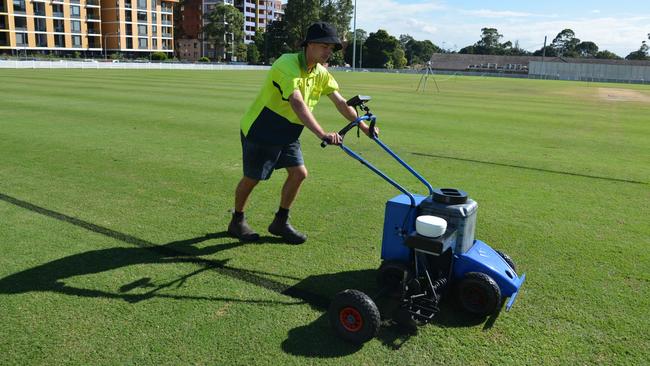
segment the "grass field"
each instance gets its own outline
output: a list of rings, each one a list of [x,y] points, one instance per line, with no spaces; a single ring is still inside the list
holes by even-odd
[[[224,235],[233,202],[233,189],[241,175],[238,123],[264,77],[264,72],[135,71],[101,70],[0,70],[0,365],[55,364],[232,364],[447,365],[602,364],[641,365],[650,363],[650,253],[650,86],[439,76],[440,93],[430,80],[426,92],[415,93],[419,75],[335,73],[345,96],[368,93],[384,141],[435,185],[462,188],[479,202],[477,237],[512,256],[528,279],[511,312],[501,314],[494,322],[467,317],[448,302],[434,322],[410,336],[391,326],[383,327],[378,338],[358,348],[338,340],[329,328],[325,311],[330,298],[345,287],[373,291],[375,270],[379,264],[384,203],[399,192],[336,148],[320,149],[317,139],[306,131],[301,140],[310,174],[292,211],[292,223],[311,237],[303,246],[288,246],[266,235],[286,172],[279,171],[255,191],[248,210],[249,222],[265,235],[259,244],[242,244]],[[345,142],[416,193],[425,189],[367,139],[350,135]],[[314,112],[327,130],[337,130],[345,124],[325,97]]]

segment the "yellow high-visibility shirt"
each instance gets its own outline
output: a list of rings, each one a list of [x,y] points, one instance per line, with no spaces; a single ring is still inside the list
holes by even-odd
[[[274,62],[258,95],[241,120],[240,124],[242,133],[251,141],[264,144],[282,145],[298,140],[304,126],[291,107],[288,98],[295,90],[299,90],[307,106],[311,111],[320,99],[321,95],[328,95],[339,89],[337,82],[325,67],[319,64],[312,68],[311,73],[307,69],[304,51],[297,53],[283,55]]]

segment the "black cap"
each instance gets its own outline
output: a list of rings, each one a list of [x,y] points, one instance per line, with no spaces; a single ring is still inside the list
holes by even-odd
[[[336,29],[328,23],[324,22],[316,22],[309,27],[307,31],[307,35],[301,46],[305,47],[309,42],[318,43],[335,44],[335,51],[342,50],[342,43],[338,37]]]

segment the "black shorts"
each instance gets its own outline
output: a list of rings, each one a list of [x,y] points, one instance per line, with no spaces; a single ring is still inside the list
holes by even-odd
[[[242,132],[241,137],[243,160],[243,172],[246,177],[257,180],[266,180],[271,177],[273,170],[304,165],[300,142],[299,139],[285,145],[269,145],[256,143],[247,139]]]

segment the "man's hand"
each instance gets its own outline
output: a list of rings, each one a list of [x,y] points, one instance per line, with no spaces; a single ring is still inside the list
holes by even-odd
[[[360,128],[364,133],[365,134],[370,137],[370,130],[368,125],[363,122],[362,121],[359,125]],[[374,127],[375,136],[378,136],[379,134],[379,129],[378,127]]]
[[[335,145],[340,145],[343,141],[343,137],[341,136],[336,132],[329,132],[331,133],[327,133],[320,139],[325,140],[328,144]]]

